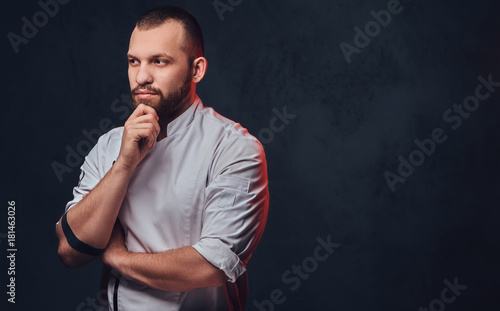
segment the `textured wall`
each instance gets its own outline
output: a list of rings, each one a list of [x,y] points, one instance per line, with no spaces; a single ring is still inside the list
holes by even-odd
[[[238,122],[263,141],[267,153],[271,198],[269,218],[264,236],[249,265],[250,287],[248,310],[420,310],[495,310],[500,307],[498,282],[500,251],[498,224],[500,196],[500,132],[498,128],[500,67],[499,3],[492,0],[464,1],[397,0],[281,1],[219,0],[216,5],[232,3],[231,10],[218,13],[212,1],[169,1],[188,9],[198,18],[205,35],[208,72],[197,90],[205,105]],[[123,123],[128,109],[121,96],[128,92],[126,53],[134,22],[144,10],[166,3],[161,1],[85,1],[71,0],[45,19],[37,1],[10,2],[1,4],[2,140],[2,203],[5,208],[0,218],[2,310],[97,310],[92,301],[96,298],[100,267],[97,261],[76,270],[67,270],[57,258],[54,225],[77,183],[82,157],[96,134]],[[16,200],[16,304],[7,304],[7,201]],[[24,19],[38,18],[37,33],[27,27],[23,36]],[[53,167],[56,162],[67,167],[68,172],[56,174]]]

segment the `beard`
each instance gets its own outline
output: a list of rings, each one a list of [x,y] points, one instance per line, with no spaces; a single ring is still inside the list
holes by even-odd
[[[192,79],[189,71],[186,75],[182,84],[180,87],[167,94],[167,96],[159,89],[148,84],[144,85],[139,85],[133,89],[130,93],[131,102],[135,109],[140,104],[144,104],[155,109],[160,120],[168,120],[176,116],[176,115],[183,107],[188,96],[191,91],[191,85]],[[159,99],[138,99],[134,93],[139,90],[147,90],[159,95]]]

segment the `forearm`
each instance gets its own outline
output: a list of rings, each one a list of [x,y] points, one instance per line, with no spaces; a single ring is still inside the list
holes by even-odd
[[[192,247],[185,247],[178,249],[154,254],[142,253],[130,253],[125,250],[121,255],[115,257],[113,261],[109,263],[112,267],[124,275],[131,278],[137,282],[156,289],[168,291],[188,291],[204,287],[213,287],[222,286],[227,278],[224,272],[211,264]]]
[[[95,248],[105,248],[108,242],[115,222],[128,186],[133,171],[126,169],[117,161],[105,176],[89,194],[84,197],[81,201],[68,211],[67,216],[67,222],[76,237],[81,241]],[[92,259],[94,257],[80,253],[69,246],[61,226],[61,219],[56,229],[59,240],[59,245],[58,254],[67,266],[78,266]]]

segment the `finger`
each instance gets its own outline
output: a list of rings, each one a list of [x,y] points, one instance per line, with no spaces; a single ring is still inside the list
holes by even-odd
[[[157,133],[156,132],[152,130],[151,126],[147,127],[147,125],[143,128],[135,128],[130,131],[129,132],[129,136],[130,134],[132,140],[136,142],[141,142],[139,141],[144,140],[146,144],[149,149],[153,148],[156,142]]]
[[[133,112],[131,116],[137,117],[146,114],[151,114],[155,116],[157,116],[156,111],[151,107],[144,104],[139,104],[138,106]]]
[[[157,140],[157,136],[158,136],[156,132],[152,132],[151,130],[149,137],[148,135],[148,145],[147,145],[149,149],[153,149],[155,145]]]
[[[158,132],[160,132],[160,127],[158,122],[155,118],[155,117],[150,114],[146,114],[148,115],[143,115],[133,119],[128,120],[126,124],[129,125],[139,124],[144,123],[149,123],[153,124],[157,131]]]
[[[147,136],[143,137],[142,137],[140,142],[144,143],[148,149],[153,149],[156,143],[157,138],[156,140],[157,135],[156,134],[149,131],[147,131]]]
[[[161,132],[161,128],[157,120],[152,115],[148,114],[149,115],[143,115],[134,119],[129,119],[125,124],[125,128],[129,128],[138,124],[152,124],[154,127],[157,135]]]
[[[152,123],[141,123],[137,124],[133,124],[128,126],[127,130],[130,134],[134,135],[133,131],[138,130],[146,130],[151,132],[153,138],[156,140],[157,136],[159,135],[160,129],[159,125],[156,125]],[[139,136],[142,138],[147,138],[144,136]],[[149,132],[148,135],[146,136],[149,136]]]
[[[149,114],[153,115],[158,121],[159,119],[159,118],[154,108],[148,106],[143,104],[139,104],[138,106],[133,112],[130,117],[130,118],[134,118],[138,117],[142,115]]]

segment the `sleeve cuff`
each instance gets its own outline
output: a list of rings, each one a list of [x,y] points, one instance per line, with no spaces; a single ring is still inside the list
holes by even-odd
[[[224,272],[227,276],[230,282],[235,282],[238,277],[246,271],[246,266],[230,248],[230,247],[218,239],[212,238],[206,238],[192,246],[197,251],[210,263]]]

